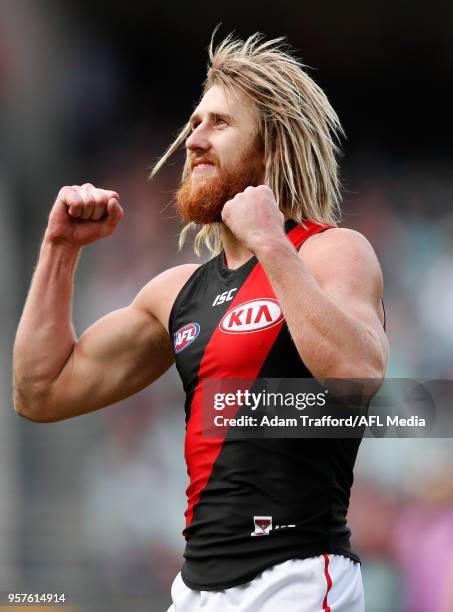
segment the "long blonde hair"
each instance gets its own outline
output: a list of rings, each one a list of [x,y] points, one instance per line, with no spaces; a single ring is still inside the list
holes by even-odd
[[[236,39],[230,33],[218,46],[214,47],[213,36],[208,50],[209,62],[207,77],[203,85],[202,96],[214,85],[243,93],[255,106],[258,112],[259,121],[258,132],[264,147],[265,163],[265,183],[273,190],[280,208],[286,216],[300,223],[306,220],[337,225],[340,212],[340,180],[338,174],[339,137],[345,134],[338,117],[324,92],[304,70],[305,66],[291,53],[283,37],[265,41],[260,33],[255,33],[245,41]],[[195,238],[194,249],[198,256],[203,245],[214,255],[220,252],[222,245],[220,227],[218,223],[202,225]],[[190,134],[190,126],[188,122],[151,171],[152,178]],[[179,242],[181,247],[189,231],[200,226],[190,222],[182,229]],[[185,166],[183,178],[188,170]]]

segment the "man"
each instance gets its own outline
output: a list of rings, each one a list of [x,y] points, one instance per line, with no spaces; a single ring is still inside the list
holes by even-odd
[[[276,377],[353,378],[382,379],[387,362],[387,345],[381,299],[382,279],[378,261],[363,235],[335,227],[339,195],[335,140],[342,127],[326,96],[278,40],[265,42],[256,34],[244,42],[227,37],[216,49],[209,49],[211,63],[201,100],[184,129],[156,167],[155,172],[184,141],[187,152],[182,184],[177,195],[178,211],[187,223],[180,241],[192,227],[198,227],[196,250],[205,243],[215,256],[205,265],[188,264],[167,270],[149,282],[129,306],[101,318],[77,340],[70,321],[73,275],[82,246],[112,234],[123,216],[118,193],[88,184],[62,188],[51,211],[36,270],[18,330],[15,348],[15,404],[19,415],[45,423],[72,417],[110,405],[148,386],[175,362],[186,390],[186,458],[189,476],[185,563],[172,588],[172,611],[212,610],[317,612],[321,610],[363,611],[363,593],[358,558],[350,549],[346,518],[353,468],[360,440],[297,439],[224,439],[203,437],[201,421],[202,379]]]

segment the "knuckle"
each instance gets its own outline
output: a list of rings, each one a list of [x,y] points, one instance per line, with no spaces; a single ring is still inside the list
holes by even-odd
[[[83,194],[83,198],[86,206],[89,207],[93,206],[95,202],[95,197],[92,191],[85,191]]]
[[[74,191],[73,187],[69,186],[63,186],[58,193],[58,199],[67,200],[65,199],[69,198],[73,197],[74,193]]]
[[[83,204],[84,200],[84,191],[79,186],[75,186],[73,187],[72,188],[72,193],[73,197],[82,202]]]
[[[66,204],[71,206],[75,205],[79,205],[81,203],[81,199],[78,193],[72,189],[70,188],[69,190],[64,193],[62,199]]]
[[[91,193],[95,203],[98,204],[102,204],[105,198],[104,197],[102,190],[98,189],[94,189]]]

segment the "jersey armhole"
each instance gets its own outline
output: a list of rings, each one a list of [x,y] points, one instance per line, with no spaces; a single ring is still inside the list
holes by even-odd
[[[300,244],[296,248],[297,252],[300,252],[300,250],[305,242],[312,236],[317,235],[323,233],[328,230],[333,229],[337,229],[337,226],[328,224],[317,231],[311,232],[307,235],[304,238]]]
[[[199,265],[190,275],[179,291],[173,303],[172,307],[170,311],[168,323],[168,327],[170,338],[173,338],[173,324],[176,313],[176,310],[183,298],[183,293],[187,286],[193,279],[197,272],[202,269],[203,265]]]

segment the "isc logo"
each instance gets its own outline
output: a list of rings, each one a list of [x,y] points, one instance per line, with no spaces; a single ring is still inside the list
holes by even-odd
[[[178,353],[194,342],[199,333],[200,329],[200,324],[193,322],[195,323],[190,323],[179,329],[174,335],[174,345],[175,353]]]
[[[247,333],[260,331],[275,326],[283,320],[283,315],[279,303],[276,299],[268,298],[261,298],[242,303],[226,313],[219,324],[219,329],[226,333]]]
[[[233,298],[233,293],[237,291],[237,288],[233,288],[228,291],[226,291],[216,296],[212,305],[213,306],[219,305],[227,301],[231,301]]]

